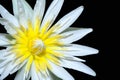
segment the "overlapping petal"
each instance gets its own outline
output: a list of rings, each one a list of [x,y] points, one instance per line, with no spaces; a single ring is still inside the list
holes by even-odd
[[[97,49],[89,47],[83,45],[71,44],[70,45],[63,47],[66,49],[64,50],[55,50],[57,51],[68,55],[77,56],[83,56],[97,54],[99,51]]]
[[[96,76],[96,74],[91,68],[80,62],[73,61],[63,60],[61,62],[61,66],[67,68],[73,69],[78,71],[83,72],[90,75],[95,76]]]
[[[52,67],[52,70],[51,68],[52,73],[63,80],[74,80],[74,78],[63,68],[59,66],[54,64],[51,62],[50,63]]]
[[[55,25],[56,29],[54,32],[56,33],[60,33],[65,30],[73,24],[81,14],[84,8],[85,7],[81,6],[76,9],[72,11],[59,20]],[[58,26],[59,28],[57,28]],[[59,27],[59,26],[60,26],[61,27]]]
[[[13,43],[9,41],[12,40],[11,36],[7,35],[9,34],[1,33],[0,36],[0,46],[5,46],[3,47],[8,46],[9,46]]]
[[[64,44],[69,44],[78,40],[79,40],[89,33],[93,31],[92,30],[91,28],[85,29],[80,28],[82,29],[68,31],[61,34],[61,35],[65,37],[66,38],[64,38],[59,41],[66,43]]]
[[[58,14],[60,11],[63,4],[64,0],[53,0],[53,1],[47,11],[45,15],[41,25],[41,29],[44,27],[48,28],[45,30],[49,29],[49,28],[52,24],[58,15]]]

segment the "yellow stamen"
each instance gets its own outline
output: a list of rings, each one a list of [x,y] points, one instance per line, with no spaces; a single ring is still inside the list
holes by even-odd
[[[57,34],[53,36],[53,34],[56,28],[55,27],[48,30],[48,25],[49,27],[50,22],[47,22],[44,26],[44,27],[40,29],[40,20],[38,19],[36,19],[36,21],[33,27],[33,23],[29,20],[28,21],[28,28],[23,28],[25,27],[21,26],[20,29],[16,29],[17,33],[14,35],[13,36],[13,37],[15,40],[12,48],[12,52],[15,53],[16,57],[16,63],[19,64],[25,61],[26,60],[28,60],[26,66],[26,72],[29,71],[32,63],[33,62],[35,63],[36,69],[39,73],[39,71],[43,71],[47,70],[47,68],[51,69],[51,67],[47,60],[49,60],[53,62],[58,65],[59,63],[60,65],[59,60],[58,56],[59,57],[65,56],[61,54],[56,52],[46,48],[50,47],[50,45],[54,46],[54,48],[58,48],[60,44],[61,45],[63,44],[59,42],[59,39],[63,38],[62,37],[62,36]]]

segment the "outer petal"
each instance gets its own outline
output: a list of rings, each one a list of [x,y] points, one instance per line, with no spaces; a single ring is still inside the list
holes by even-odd
[[[23,66],[22,69],[19,70],[14,80],[25,80],[25,66]]]
[[[41,28],[45,26],[48,27],[50,27],[56,18],[59,12],[60,11],[63,4],[64,0],[53,0],[53,1],[47,11],[44,18],[42,23]],[[49,23],[48,24],[48,25],[45,24]]]
[[[10,40],[11,40],[9,35],[5,34],[0,34],[0,46],[7,46],[11,45]]]
[[[18,18],[21,25],[27,28],[28,26],[28,20],[31,20],[33,13],[32,9],[31,8],[27,3],[27,2],[24,1],[26,0],[17,0],[17,2],[18,6],[17,4],[18,12]]]
[[[11,48],[6,48],[8,49],[4,49],[0,50],[0,60],[6,59],[4,60],[9,59],[11,59],[6,57],[10,56],[10,52],[7,51]]]
[[[46,0],[37,0],[35,5],[34,10],[33,23],[37,22],[36,21],[36,19],[40,19],[38,20],[42,21],[42,18],[44,13]]]
[[[59,52],[69,55],[76,56],[84,56],[88,55],[97,54],[99,51],[96,49],[89,47],[81,45],[73,44],[70,45],[63,48],[67,49],[65,50],[59,50]]]
[[[83,29],[75,30],[66,32],[61,34],[63,37],[64,35],[64,38],[60,40],[62,42],[66,44],[68,44],[78,40],[82,38],[89,33],[93,31],[91,28],[84,29],[83,27]]]
[[[56,76],[50,71],[49,72],[50,76],[50,80],[62,80]]]
[[[1,69],[0,67],[0,75],[4,72],[5,68],[6,67],[2,67]]]
[[[45,74],[45,75],[40,72],[36,72],[38,76],[39,80],[41,79],[42,80],[51,80],[49,75],[48,77],[48,74]],[[46,75],[47,75],[47,76],[46,77]]]
[[[22,2],[25,12],[26,15],[28,19],[32,19],[33,13],[33,11],[30,5],[24,0],[20,1]]]
[[[1,50],[0,51],[0,60],[1,58],[2,57],[7,54],[5,49]]]
[[[16,26],[14,27],[19,27],[19,24],[16,18],[11,14],[2,6],[0,4],[0,13],[2,17],[10,22]]]
[[[86,62],[85,60],[79,58],[69,55],[64,54],[64,57],[60,59],[65,59],[71,61],[75,61]]]
[[[31,18],[32,17],[32,13],[33,13],[32,9],[28,3],[24,0],[12,0],[13,6],[13,11],[15,16],[18,17],[20,14],[19,8],[20,8],[18,5],[22,4],[21,10],[23,8],[26,16]]]
[[[2,80],[8,76],[10,72],[10,71],[16,66],[11,63],[13,62],[10,62],[6,67],[3,73],[1,74],[0,79],[1,80]]]
[[[76,21],[77,18],[80,16],[81,13],[82,13],[83,9],[85,8],[83,6],[79,7],[76,9],[70,12],[71,12],[64,16],[62,19],[59,20],[58,22],[55,24],[56,30],[54,31],[55,33],[60,33],[66,29],[70,26]],[[60,26],[60,28],[58,26]],[[58,27],[58,28],[57,27]]]
[[[31,79],[33,80],[42,80],[40,79],[39,79],[38,74],[37,75],[35,65],[36,64],[32,63],[31,72]]]
[[[3,67],[4,67],[9,63],[11,63],[12,59],[13,61],[14,55],[10,55],[8,56],[1,61],[0,64],[0,68]]]
[[[17,4],[18,6],[17,0],[12,0],[13,8],[13,12],[16,17],[18,17],[18,8]]]
[[[20,64],[16,65],[18,64],[14,64],[17,66],[9,73],[12,74],[19,70],[20,68],[21,70],[21,66],[22,67],[26,64],[27,60],[26,60]]]
[[[58,77],[64,80],[74,80],[74,78],[63,68],[54,64],[51,62],[50,62],[52,69],[50,69],[51,72]]]
[[[63,67],[72,69],[83,72],[90,75],[95,76],[96,76],[96,73],[90,68],[84,64],[80,62],[70,61],[66,60],[62,60],[61,62],[61,66],[63,66]]]
[[[16,26],[7,20],[6,19],[0,18],[0,24],[4,25],[5,28],[7,32],[8,33],[12,35],[16,33],[15,27]]]

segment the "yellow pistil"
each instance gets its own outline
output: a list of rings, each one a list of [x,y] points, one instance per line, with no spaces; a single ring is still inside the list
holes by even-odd
[[[48,68],[50,69],[51,67],[49,63],[48,64],[48,60],[49,60],[58,65],[59,65],[59,58],[57,57],[61,57],[65,55],[58,53],[53,50],[49,49],[46,49],[50,47],[50,46],[54,46],[54,48],[59,50],[59,49],[61,50],[62,49],[58,47],[62,45],[64,45],[58,40],[62,38],[62,36],[58,34],[54,35],[53,35],[55,28],[56,27],[49,29],[48,29],[50,22],[47,22],[45,26],[41,29],[40,28],[40,23],[39,19],[36,19],[36,21],[34,25],[35,26],[33,26],[31,21],[28,21],[28,28],[24,28],[24,26],[20,26],[22,27],[20,29],[16,29],[17,33],[18,34],[13,35],[13,37],[15,40],[12,48],[12,52],[16,55],[16,61],[17,59],[16,63],[19,64],[26,60],[28,60],[26,66],[26,72],[29,71],[32,63],[33,61],[35,64],[37,72],[38,71],[42,71],[40,70],[44,71]]]

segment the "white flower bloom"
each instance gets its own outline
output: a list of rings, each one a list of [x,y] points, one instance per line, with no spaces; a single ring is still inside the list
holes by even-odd
[[[9,74],[12,74],[18,71],[16,76],[14,80],[29,80],[30,78],[33,80],[56,80],[56,78],[59,78],[63,80],[74,80],[74,79],[63,67],[72,69],[80,71],[90,75],[95,76],[96,74],[94,71],[84,64],[82,62],[86,61],[76,57],[77,56],[84,56],[98,53],[98,50],[86,46],[74,44],[71,43],[82,38],[89,33],[92,32],[92,28],[74,28],[70,27],[80,15],[85,7],[81,6],[74,10],[69,13],[61,19],[55,24],[53,26],[53,23],[55,20],[62,7],[64,0],[53,0],[44,17],[43,16],[44,13],[46,0],[37,0],[34,9],[31,8],[28,3],[24,0],[12,0],[14,16],[7,11],[4,7],[0,5],[0,15],[1,13],[0,23],[3,25],[7,32],[7,34],[3,33],[0,33],[0,46],[6,47],[6,49],[0,50],[0,80],[2,80],[6,78]]]

